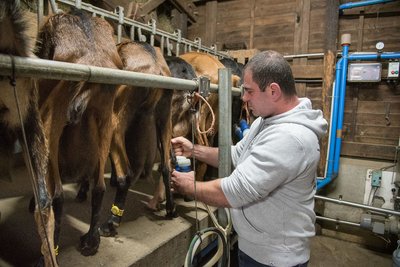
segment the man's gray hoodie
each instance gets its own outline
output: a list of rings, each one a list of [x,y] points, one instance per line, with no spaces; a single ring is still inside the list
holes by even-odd
[[[249,132],[236,146],[232,146],[232,159],[235,169],[229,177],[223,178],[221,184],[223,192],[232,207],[231,211],[233,224],[239,238],[239,248],[249,256],[261,263],[274,266],[293,266],[308,261],[310,256],[309,237],[314,236],[315,230],[314,196],[316,191],[316,173],[320,158],[319,139],[326,133],[327,123],[320,110],[313,110],[309,99],[301,98],[299,104],[290,111],[268,118],[259,118],[254,121]]]

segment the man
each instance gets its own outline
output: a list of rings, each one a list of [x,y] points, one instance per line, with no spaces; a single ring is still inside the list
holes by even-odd
[[[297,97],[292,73],[289,64],[278,52],[266,51],[255,55],[245,66],[243,84],[244,90],[243,101],[247,102],[250,110],[257,118],[252,125],[248,134],[236,145],[232,147],[232,159],[235,169],[230,176],[206,182],[196,182],[196,194],[198,200],[213,206],[231,208],[233,224],[239,237],[239,266],[307,266],[310,257],[309,238],[315,234],[314,196],[316,189],[316,173],[320,155],[319,148],[319,139],[326,133],[327,123],[323,118],[321,111],[311,109],[310,99]],[[171,140],[176,155],[190,156],[216,167],[218,163],[218,148],[205,147],[193,144],[186,139],[179,137]],[[176,171],[172,173],[172,190],[188,195],[194,195],[193,173],[182,173]]]

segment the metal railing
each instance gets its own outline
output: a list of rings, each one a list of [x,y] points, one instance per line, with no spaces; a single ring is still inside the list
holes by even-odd
[[[159,39],[161,49],[164,53],[164,48],[166,48],[168,56],[172,55],[173,50],[176,56],[181,53],[181,49],[186,53],[194,50],[212,54],[221,58],[233,58],[226,53],[217,50],[217,46],[214,44],[209,47],[202,45],[202,40],[198,37],[193,41],[183,38],[179,29],[172,33],[158,29],[157,28],[156,21],[152,20],[147,24],[139,22],[124,16],[124,9],[120,6],[116,7],[115,12],[105,10],[79,0],[50,0],[52,8],[56,12],[59,10],[56,3],[57,2],[84,10],[93,14],[93,16],[98,16],[115,21],[118,25],[117,36],[117,40],[119,43],[122,39],[122,31],[124,26],[128,26],[129,30],[128,36],[132,40],[136,40],[150,43],[153,47],[157,36]],[[146,37],[149,36],[150,40]]]

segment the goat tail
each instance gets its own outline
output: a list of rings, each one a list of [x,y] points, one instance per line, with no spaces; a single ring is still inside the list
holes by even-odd
[[[31,55],[31,53],[33,46],[33,41],[28,35],[29,23],[24,14],[24,11],[19,0],[2,0],[0,3],[0,53],[26,57]]]

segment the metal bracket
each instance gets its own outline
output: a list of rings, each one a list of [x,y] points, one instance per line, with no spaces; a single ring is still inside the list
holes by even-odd
[[[210,88],[210,82],[209,78],[204,76],[200,76],[198,79],[198,90],[199,94],[203,97],[207,97],[209,96]]]

